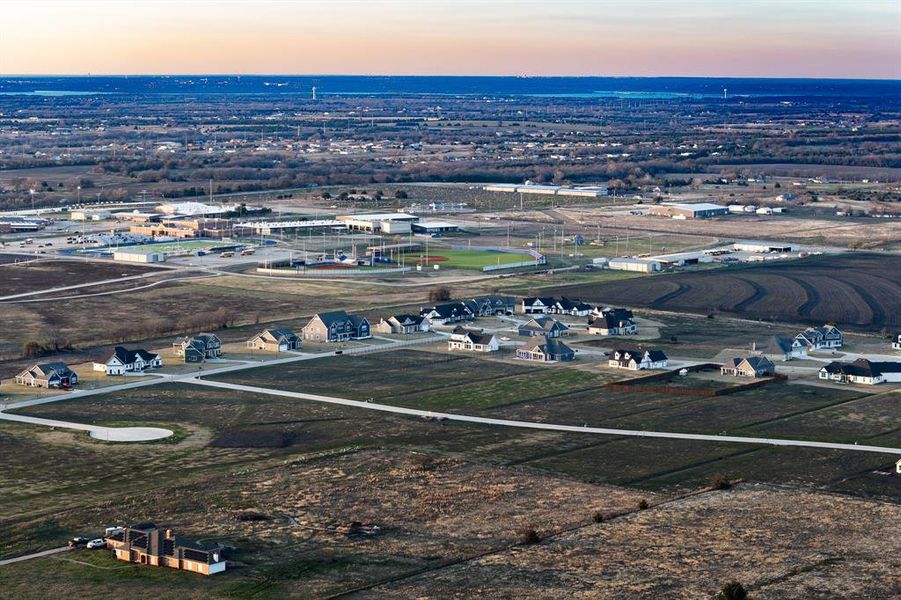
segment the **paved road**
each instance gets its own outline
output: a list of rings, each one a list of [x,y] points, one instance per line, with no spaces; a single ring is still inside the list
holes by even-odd
[[[50,427],[70,429],[89,432],[90,436],[96,439],[108,441],[123,442],[135,442],[162,439],[173,435],[172,431],[167,429],[147,427],[108,427],[34,417],[22,415],[12,415],[0,412],[0,417],[4,420]]]
[[[188,382],[201,375],[208,376],[267,366],[278,365],[333,356],[335,351],[313,354],[301,354],[293,353],[287,357],[261,361],[244,361],[216,368],[199,369],[185,374],[158,374],[154,377],[138,381],[91,389],[84,389],[0,405],[0,420],[4,420],[50,427],[87,431],[96,439],[121,442],[147,441],[169,437],[173,432],[167,429],[142,427],[107,427],[74,422],[46,419],[22,415],[9,414],[3,411],[11,409],[17,409],[44,404],[130,390],[167,383]],[[393,341],[383,345],[362,346],[343,350],[343,354],[356,354],[396,350],[412,345],[430,343],[444,338],[434,336],[430,336],[411,340]]]
[[[489,425],[568,432],[635,437],[642,437],[782,446],[805,447],[901,455],[901,448],[783,439],[648,431],[590,427],[510,420],[438,412],[325,396],[198,379],[198,377],[228,373],[265,366],[269,366],[333,356],[334,351],[320,353],[299,355],[259,362],[244,362],[217,368],[200,370],[178,375],[166,375],[151,379],[88,390],[82,390],[46,397],[12,403],[5,406],[0,405],[0,419],[47,425],[43,421],[48,421],[55,427],[65,427],[82,430],[92,426],[82,424],[25,417],[35,421],[23,421],[23,416],[5,414],[2,410],[20,408],[41,404],[157,385],[177,382],[322,402],[405,415],[436,418]],[[354,354],[398,350],[410,345],[436,342],[436,337],[431,336],[408,341],[345,349],[343,354]]]
[[[42,551],[9,559],[0,560],[0,566],[6,565],[33,559],[40,558],[57,554],[71,550],[68,546]]]
[[[218,388],[301,399],[405,415],[436,418],[489,425],[567,432],[622,436],[672,439],[765,445],[803,447],[901,455],[901,448],[896,448],[799,440],[731,436],[633,430],[566,425],[547,423],[510,420],[429,411],[320,395],[310,394],[192,378],[187,383]]]
[[[19,299],[82,288],[112,284],[126,281],[144,279],[160,276],[171,275],[172,270],[161,270],[137,275],[127,276],[104,280],[43,289],[35,291],[9,295],[5,296],[0,296],[0,302]]]

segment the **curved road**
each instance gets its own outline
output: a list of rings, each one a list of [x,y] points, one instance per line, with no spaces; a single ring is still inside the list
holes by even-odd
[[[250,386],[192,378],[185,382],[194,384],[226,389],[308,400],[405,415],[436,418],[480,424],[567,432],[636,437],[676,439],[702,441],[816,448],[901,455],[901,448],[896,448],[851,444],[768,438],[648,431],[579,426],[491,418],[430,411],[310,394]]]
[[[262,361],[250,361],[178,375],[166,374],[150,379],[88,390],[84,390],[0,405],[0,420],[6,420],[87,431],[99,431],[99,438],[114,441],[142,441],[136,438],[115,440],[115,436],[141,435],[137,432],[143,430],[149,435],[167,431],[155,428],[111,428],[4,413],[5,409],[15,409],[47,403],[133,389],[166,383],[184,383],[320,402],[404,415],[443,419],[488,425],[566,432],[635,437],[655,438],[813,448],[901,455],[901,448],[785,439],[635,430],[567,425],[492,418],[430,411],[348,399],[199,379],[201,377],[261,367],[334,356],[334,351],[314,354],[295,354],[288,357]],[[344,355],[394,350],[417,344],[435,342],[437,337],[431,336],[408,341],[347,349],[343,351]],[[165,436],[160,435],[149,439],[158,439]]]

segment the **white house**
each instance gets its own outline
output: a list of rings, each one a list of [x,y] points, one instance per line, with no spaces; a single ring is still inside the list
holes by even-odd
[[[480,330],[476,331],[457,326],[453,331],[449,343],[449,350],[462,350],[478,352],[492,352],[499,350],[499,345],[495,336],[489,333],[484,333]]]
[[[894,350],[901,350],[901,333],[896,333],[891,345]]]
[[[668,359],[664,352],[659,350],[645,350],[637,348],[619,348],[613,350],[607,365],[614,368],[620,368],[632,370],[657,369],[662,369],[667,367]]]
[[[808,346],[809,350],[831,349],[843,347],[843,336],[842,332],[832,325],[825,325],[820,327],[809,327],[797,335],[796,339]]]
[[[107,358],[105,362],[97,362],[93,363],[93,370],[104,372],[108,375],[124,375],[128,373],[141,373],[148,368],[157,368],[162,366],[162,360],[160,355],[148,352],[142,349],[129,350],[121,346],[116,346],[113,352]]]
[[[877,362],[862,358],[851,362],[845,362],[833,361],[819,370],[819,378],[840,383],[850,383],[872,385],[888,382],[896,383],[901,381],[901,362]]]
[[[588,322],[587,332],[592,335],[614,336],[633,335],[638,334],[638,327],[632,318],[621,315],[613,311],[607,311],[600,316],[596,316]]]

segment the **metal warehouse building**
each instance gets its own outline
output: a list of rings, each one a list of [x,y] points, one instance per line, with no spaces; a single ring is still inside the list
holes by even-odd
[[[661,270],[661,266],[658,262],[651,260],[632,258],[610,258],[607,264],[608,269],[648,273],[656,272]]]
[[[139,251],[119,250],[114,252],[113,256],[114,260],[123,262],[146,263],[165,262],[165,256],[162,252],[154,251]]]
[[[670,203],[664,203],[650,208],[648,213],[658,216],[667,216],[672,218],[693,219],[714,217],[728,214],[728,208],[712,203],[688,203],[684,204]]]
[[[740,241],[733,244],[734,250],[738,251],[766,253],[775,252],[794,252],[799,250],[799,245],[783,242],[761,241]]]

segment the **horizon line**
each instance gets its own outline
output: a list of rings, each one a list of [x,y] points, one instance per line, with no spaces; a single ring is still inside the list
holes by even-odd
[[[436,77],[459,78],[510,78],[533,79],[718,79],[740,79],[744,80],[765,79],[799,80],[865,81],[901,82],[901,73],[897,76],[803,76],[768,75],[605,75],[585,74],[577,75],[506,73],[500,74],[434,74],[412,73],[405,74],[377,73],[275,73],[255,72],[243,73],[211,72],[207,73],[197,72],[96,73],[0,73],[1,78],[18,77],[198,77],[375,77],[395,78],[400,77],[418,77],[425,78]]]

